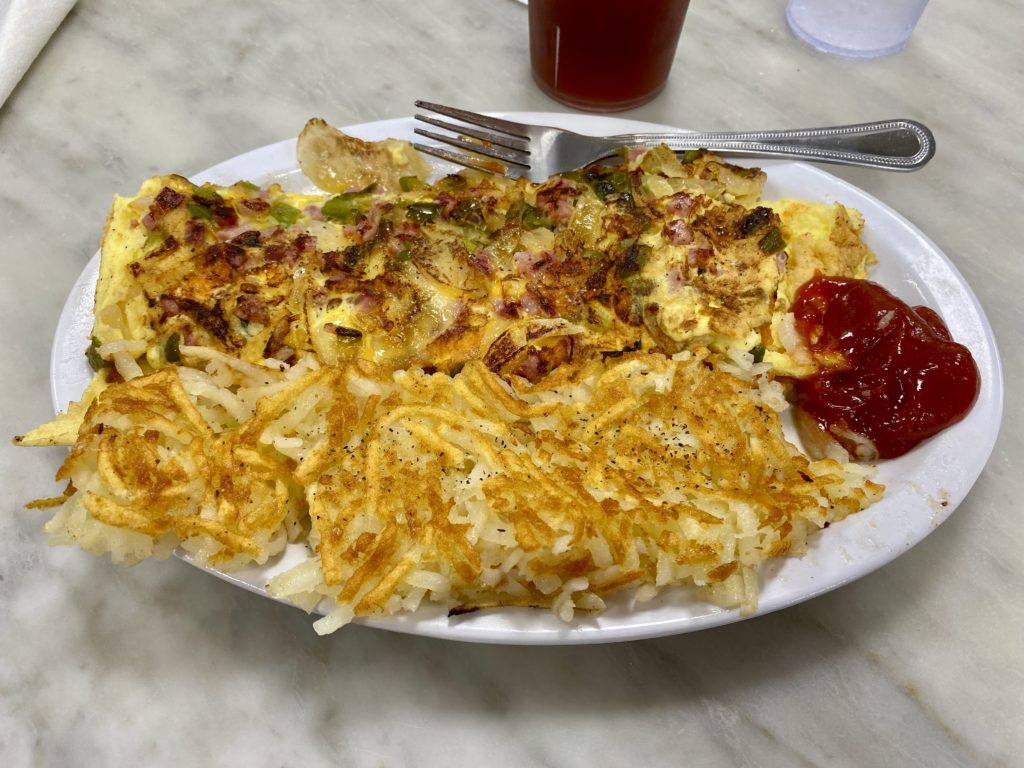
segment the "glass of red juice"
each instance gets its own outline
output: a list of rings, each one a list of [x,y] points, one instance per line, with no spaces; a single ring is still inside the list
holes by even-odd
[[[604,112],[630,109],[650,101],[664,88],[674,59],[689,0],[528,0],[531,66],[534,79],[545,93],[556,100],[579,109]]]

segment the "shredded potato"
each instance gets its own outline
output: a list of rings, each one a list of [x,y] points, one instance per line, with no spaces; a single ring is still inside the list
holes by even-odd
[[[308,357],[285,372],[228,364],[216,353],[189,348],[186,356],[202,366],[180,365],[107,387],[89,408],[73,450],[58,475],[72,487],[46,528],[55,543],[74,543],[126,563],[167,554],[179,545],[197,560],[223,569],[266,562],[290,541],[305,540],[314,552],[309,561],[271,581],[270,592],[311,610],[326,600],[334,607],[315,629],[330,632],[355,618],[414,610],[426,599],[458,612],[507,605],[546,607],[568,622],[577,610],[601,611],[608,595],[629,588],[645,601],[663,587],[690,584],[709,600],[749,612],[757,607],[757,568],[766,559],[802,551],[808,534],[867,505],[882,492],[863,468],[830,460],[811,462],[785,440],[765,370],[740,354],[724,360],[703,351],[666,357],[641,352],[560,371],[533,385],[516,378],[511,384],[475,361],[453,377],[410,370],[396,372],[361,361],[326,369]]]

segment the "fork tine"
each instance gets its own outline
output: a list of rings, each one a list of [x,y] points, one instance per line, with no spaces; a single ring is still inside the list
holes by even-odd
[[[441,147],[417,143],[413,143],[414,147],[420,151],[451,162],[455,164],[495,174],[516,178],[525,175],[527,169],[511,166],[507,166],[502,163],[451,151]]]
[[[462,125],[455,124],[425,115],[416,114],[415,119],[452,132],[473,137],[492,145],[497,145],[524,152],[529,154],[529,141],[515,137],[488,132]]]
[[[470,141],[457,137],[445,135],[419,128],[414,128],[415,133],[465,150],[474,153],[497,159],[503,162],[527,168],[529,167],[528,158],[515,151],[496,146],[491,146]]]
[[[528,126],[515,122],[501,119],[425,101],[417,100],[413,103],[418,107],[485,128],[506,133],[529,141]]]

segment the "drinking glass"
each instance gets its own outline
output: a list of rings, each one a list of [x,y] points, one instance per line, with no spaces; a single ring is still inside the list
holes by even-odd
[[[673,63],[689,0],[532,0],[528,3],[531,65],[534,79],[543,91],[556,100],[579,109],[604,112],[630,109],[652,100],[664,87]]]
[[[789,0],[786,16],[789,27],[798,38],[817,49],[829,53],[852,57],[875,57],[896,53],[905,46],[929,0]]]

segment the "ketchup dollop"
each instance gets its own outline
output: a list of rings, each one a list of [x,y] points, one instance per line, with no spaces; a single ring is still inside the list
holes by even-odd
[[[859,279],[817,276],[799,288],[792,308],[797,328],[822,369],[818,374],[794,382],[797,402],[818,424],[857,458],[892,458],[905,454],[921,442],[966,417],[979,393],[980,381],[977,366],[968,348],[954,342],[939,315],[925,306],[911,307],[874,282]],[[863,437],[873,445],[874,451],[864,444]]]

